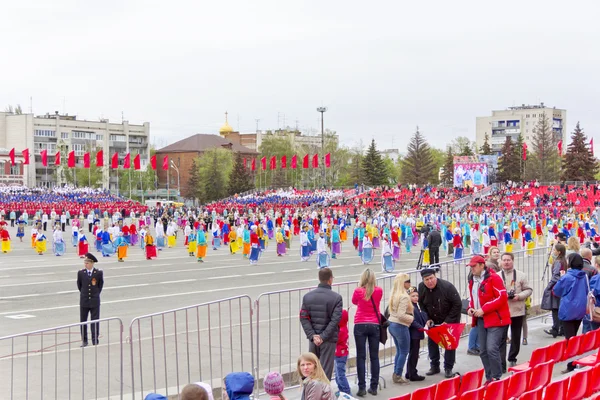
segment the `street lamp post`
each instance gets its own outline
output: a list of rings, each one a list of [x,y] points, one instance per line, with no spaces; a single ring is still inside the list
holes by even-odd
[[[178,179],[177,184],[178,182],[178,188],[179,196],[181,196],[180,189],[180,174],[179,170],[173,161],[172,159],[171,162],[171,166],[175,169],[177,173]]]
[[[324,112],[328,111],[327,110],[327,107],[319,107],[318,106],[317,111],[321,113],[321,183],[323,187],[325,184],[325,164],[324,141]]]

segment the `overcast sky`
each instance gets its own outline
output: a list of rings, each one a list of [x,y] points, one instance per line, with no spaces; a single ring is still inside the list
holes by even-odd
[[[121,122],[121,112],[130,123],[149,122],[158,144],[165,145],[195,133],[217,133],[228,110],[232,127],[252,133],[259,118],[259,129],[275,129],[287,125],[318,129],[317,106],[326,105],[325,127],[337,131],[343,144],[351,145],[376,139],[380,148],[396,147],[403,151],[417,124],[431,144],[442,149],[452,138],[460,135],[475,139],[475,117],[514,105],[540,103],[567,109],[567,131],[579,120],[588,135],[600,135],[600,3],[596,1],[336,1],[119,1],[107,0],[99,2],[56,0],[3,2],[0,11],[1,54],[0,59],[0,108],[19,102],[28,113],[32,96],[34,114],[58,111],[93,120],[102,117]]]

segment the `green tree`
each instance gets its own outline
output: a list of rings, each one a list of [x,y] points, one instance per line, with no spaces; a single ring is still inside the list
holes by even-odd
[[[11,114],[19,115],[23,114],[21,105],[19,104],[17,104],[14,108],[12,105],[8,105],[5,109],[5,112]]]
[[[194,200],[198,200],[200,191],[201,185],[199,170],[197,163],[197,159],[194,159],[188,173],[189,178],[184,187],[184,189],[182,192],[183,197]]]
[[[362,160],[362,174],[364,178],[364,184],[372,186],[379,186],[389,184],[386,167],[382,156],[376,147],[375,140],[373,139],[365,155]]]
[[[241,154],[237,152],[235,159],[233,167],[229,176],[228,189],[228,195],[233,195],[237,193],[241,193],[250,190],[254,188],[254,180],[252,175],[248,168],[244,164],[244,162]]]
[[[519,133],[515,146],[515,155],[514,159],[515,165],[518,165],[518,181],[523,181],[525,176],[524,174],[526,162],[526,160],[523,160],[523,153],[525,145],[523,136]]]
[[[259,180],[262,187],[277,186],[291,186],[295,185],[294,176],[298,175],[279,168],[281,157],[285,155],[288,160],[288,165],[291,161],[291,158],[296,152],[290,139],[289,136],[271,135],[267,134],[263,139],[259,149],[260,154],[259,159],[266,156],[267,162],[267,170],[263,172],[262,169],[258,168],[259,174]],[[278,166],[275,170],[269,170],[270,159],[274,156],[277,158]],[[300,156],[297,157],[301,160]]]
[[[435,184],[440,184],[440,171],[443,167],[445,162],[446,154],[444,151],[435,147],[431,147],[431,153],[434,165],[433,171],[434,171],[433,175],[432,175],[430,183]]]
[[[557,141],[553,135],[550,122],[545,113],[542,113],[534,129],[534,135],[532,139],[532,153],[527,162],[526,173],[528,180],[536,179],[541,182],[555,182],[559,179],[560,173],[560,162],[557,147]]]
[[[448,145],[443,167],[443,171],[441,175],[441,183],[448,186],[453,186],[454,176],[454,154],[451,146]]]
[[[233,165],[233,153],[229,150],[222,148],[214,148],[206,151],[195,160],[198,166],[200,181],[200,186],[199,201],[203,204],[223,198],[228,196],[227,190],[229,178]]]
[[[459,136],[452,140],[450,144],[452,148],[453,154],[464,156],[474,155],[476,150],[475,143],[468,138],[464,136]]]
[[[485,135],[484,142],[481,148],[480,149],[479,154],[484,155],[492,155],[493,153],[492,149],[489,143],[489,135],[486,133]]]
[[[421,185],[437,181],[437,176],[438,172],[435,168],[435,163],[432,154],[432,150],[418,128],[411,138],[408,147],[408,151],[406,156],[402,162],[402,171],[401,182],[417,184]]]
[[[598,161],[592,154],[592,150],[589,144],[588,137],[580,126],[578,121],[575,129],[571,135],[571,142],[568,146],[565,156],[562,160],[562,180],[567,181],[590,181],[595,180],[595,177],[599,170]]]
[[[519,152],[516,148],[516,144],[512,140],[510,136],[507,136],[504,144],[501,150],[501,155],[498,161],[498,166],[497,179],[499,182],[516,181],[520,180],[518,168],[515,167],[518,163]]]

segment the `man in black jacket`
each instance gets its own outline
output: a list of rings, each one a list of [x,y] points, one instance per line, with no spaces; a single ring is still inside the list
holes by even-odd
[[[331,269],[327,268],[323,268],[319,270],[319,284],[317,288],[311,291],[304,296],[302,306],[300,312],[300,321],[309,341],[309,351],[315,354],[319,359],[326,375],[330,380],[332,375],[334,366],[337,341],[339,329],[338,325],[342,315],[343,301],[342,296],[332,290],[333,276]]]
[[[435,264],[439,264],[439,249],[442,244],[442,240],[440,232],[437,228],[433,228],[429,234],[427,238],[428,245],[430,256],[430,263],[431,265]]]
[[[98,260],[92,253],[86,253],[84,261],[85,268],[79,271],[77,277],[77,286],[80,293],[80,322],[87,322],[89,314],[92,321],[100,319],[100,296],[103,286],[103,271],[93,267]],[[91,323],[92,344],[97,346],[99,334],[99,322]],[[87,324],[81,326],[82,347],[88,346]]]
[[[419,303],[423,311],[425,311],[431,320],[427,322],[429,326],[438,325],[445,323],[460,323],[462,304],[461,298],[456,288],[449,282],[436,277],[434,268],[426,268],[421,271],[423,282],[419,284]],[[425,374],[429,376],[440,373],[440,354],[438,345],[430,339],[428,339],[428,347],[430,362],[430,370]],[[444,354],[444,363],[445,377],[450,379],[453,375],[453,369],[455,362],[455,350],[446,350]]]

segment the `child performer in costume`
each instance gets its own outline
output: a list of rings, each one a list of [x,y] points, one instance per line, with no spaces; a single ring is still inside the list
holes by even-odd
[[[187,237],[188,253],[189,256],[192,257],[196,254],[197,250],[197,235],[196,231],[192,229],[189,225],[186,225],[186,229],[189,229],[190,231]]]
[[[332,230],[331,233],[331,246],[332,254],[331,258],[336,259],[338,254],[341,254],[341,239],[340,232],[338,228],[338,225],[334,225]]]
[[[8,229],[3,226],[2,225],[0,232],[0,238],[2,242],[1,245],[1,249],[3,253],[7,253],[10,251],[11,247],[10,235],[8,231]]]
[[[35,248],[39,255],[43,255],[43,254],[47,249],[47,245],[46,236],[42,233],[38,233],[35,239]]]
[[[512,238],[509,227],[505,225],[504,230],[505,230],[504,234],[504,238],[505,252],[507,252],[512,253],[513,249],[513,245]]]
[[[23,238],[25,233],[24,227],[25,225],[25,221],[20,217],[17,223],[18,225],[17,232],[17,236],[20,240],[20,242],[23,242]]]
[[[526,225],[525,239],[527,251],[527,256],[533,256],[535,246],[535,242],[532,237],[531,229],[531,225]]]
[[[127,241],[122,234],[119,234],[115,240],[115,244],[117,253],[118,262],[124,262],[124,258],[128,257],[127,256],[127,253],[128,245]]]
[[[201,263],[203,263],[206,256],[207,250],[207,245],[206,234],[204,229],[204,225],[200,225],[200,227],[197,234],[197,261]]]
[[[146,260],[150,260],[157,257],[157,250],[155,245],[153,236],[151,235],[150,231],[146,231],[144,227],[141,228],[140,234],[142,235],[143,239],[144,240],[140,240],[144,243],[144,246],[146,254]]]
[[[88,252],[89,246],[86,236],[84,235],[84,231],[82,227],[79,231],[78,240],[78,254],[80,258],[85,258],[85,256]]]
[[[239,244],[237,236],[237,231],[235,227],[234,227],[229,231],[228,235],[229,245],[230,252],[232,255],[237,253],[239,250]]]
[[[277,257],[281,257],[286,254],[286,245],[285,243],[283,234],[280,227],[277,227],[276,230],[275,238],[277,243]]]

